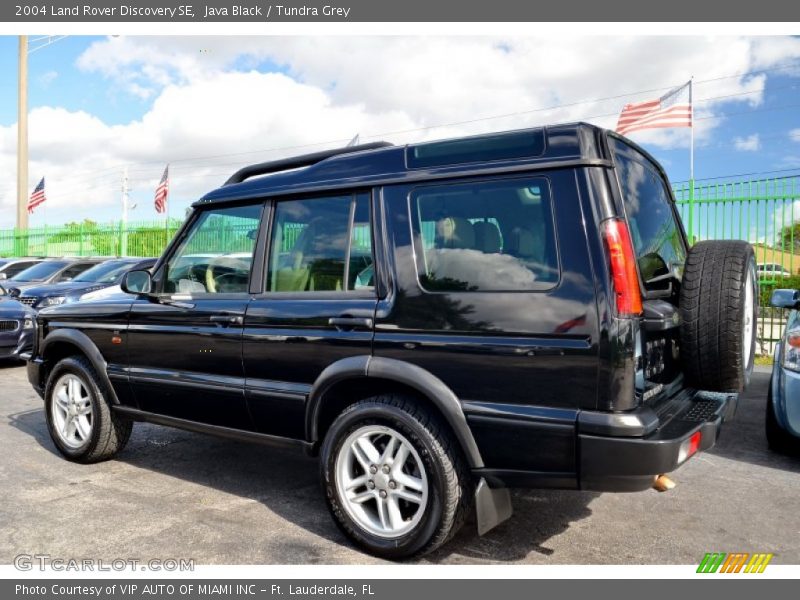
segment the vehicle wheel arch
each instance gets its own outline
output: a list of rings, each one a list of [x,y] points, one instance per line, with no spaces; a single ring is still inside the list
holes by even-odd
[[[476,442],[468,425],[459,400],[450,388],[434,375],[421,367],[399,360],[379,357],[359,356],[343,359],[332,364],[321,373],[310,392],[306,409],[306,437],[316,446],[321,442],[334,419],[346,407],[362,399],[385,393],[395,393],[412,397],[433,409],[452,432],[462,449],[468,464],[471,468],[482,468],[484,464]]]
[[[113,404],[120,404],[107,375],[107,363],[99,350],[91,339],[81,331],[69,329],[59,329],[49,334],[42,343],[39,353],[45,363],[45,368],[42,378],[44,384],[54,366],[64,358],[77,355],[82,356],[89,360],[101,381],[109,398]]]

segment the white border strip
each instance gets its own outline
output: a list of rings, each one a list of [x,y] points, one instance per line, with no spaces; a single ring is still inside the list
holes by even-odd
[[[20,571],[9,565],[0,566],[0,578],[5,579],[120,579],[128,578],[159,579],[255,579],[339,580],[426,579],[648,579],[656,578],[665,579],[800,579],[800,569],[796,566],[770,564],[762,574],[696,574],[697,565],[455,565],[398,565],[331,565],[197,566],[193,572],[121,571],[55,571],[51,569]]]
[[[57,22],[0,22],[0,35],[36,34],[47,35],[106,35],[110,34],[139,35],[274,35],[278,36],[311,35],[317,36],[398,35],[515,36],[535,37],[540,39],[588,36],[631,35],[632,30],[639,36],[708,36],[711,30],[713,36],[738,35],[799,35],[800,22],[738,23],[677,23],[569,22],[546,23],[546,28],[539,23],[533,29],[530,22],[490,23],[456,23],[378,22],[374,23],[338,22],[249,22],[245,23],[213,22],[190,23],[176,22],[115,23],[109,22],[87,23]]]

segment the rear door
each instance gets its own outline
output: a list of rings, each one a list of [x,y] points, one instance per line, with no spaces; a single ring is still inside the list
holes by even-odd
[[[371,353],[373,322],[376,304],[370,197],[367,192],[334,194],[278,201],[273,204],[268,257],[262,291],[250,302],[245,319],[243,351],[248,404],[259,432],[285,437],[304,438],[305,403],[312,385],[326,367],[343,358]]]
[[[252,428],[244,397],[244,376],[242,364],[242,342],[243,320],[250,297],[249,291],[255,247],[264,205],[259,201],[240,205],[211,207],[199,212],[154,277],[155,297],[137,299],[132,305],[128,335],[130,381],[139,407],[146,411],[209,424],[245,429]]]
[[[687,245],[673,201],[668,183],[652,161],[634,148],[616,138],[610,138],[609,143],[614,154],[615,172],[618,179],[623,213],[627,221],[642,283],[647,293],[644,304],[645,314],[643,337],[643,364],[639,365],[644,375],[644,381],[637,381],[637,392],[641,393],[645,402],[654,401],[681,374],[678,305],[679,284],[682,277],[687,254]]]

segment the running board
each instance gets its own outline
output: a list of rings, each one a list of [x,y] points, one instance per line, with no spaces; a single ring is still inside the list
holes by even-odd
[[[510,494],[508,488],[500,488],[494,489],[490,488],[485,479],[481,477],[475,492],[475,504],[478,534],[482,536],[507,519],[511,516],[513,511]]]
[[[153,413],[125,406],[115,405],[111,408],[116,412],[135,421],[145,422],[172,427],[189,431],[242,441],[286,448],[299,448],[310,454],[312,444],[299,439],[288,438],[261,433],[202,423],[175,417]]]

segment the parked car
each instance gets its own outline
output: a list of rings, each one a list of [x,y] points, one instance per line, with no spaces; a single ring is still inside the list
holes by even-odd
[[[22,354],[30,350],[33,344],[33,338],[35,314],[31,309],[10,297],[4,287],[0,284],[0,359],[20,359]]]
[[[83,464],[111,458],[125,445],[137,420],[302,450],[320,457],[320,475],[327,503],[337,525],[362,549],[394,559],[430,552],[452,537],[472,509],[481,535],[512,514],[508,486],[618,491],[642,490],[714,444],[753,368],[758,293],[754,249],[742,241],[703,241],[689,249],[665,173],[648,153],[619,135],[584,123],[395,147],[379,142],[245,167],[193,205],[193,212],[152,270],[127,272],[118,295],[40,310],[37,343],[27,367],[30,382],[44,400],[50,436],[63,457]]]
[[[152,268],[155,263],[155,259],[132,258],[120,258],[105,261],[95,265],[69,281],[63,281],[41,286],[30,287],[24,290],[17,300],[35,309],[77,301],[87,294],[101,289],[119,284],[124,274],[131,270],[144,270]]]
[[[757,268],[759,278],[767,279],[772,278],[783,278],[792,276],[791,272],[786,269],[780,263],[758,263]]]
[[[88,269],[107,259],[99,258],[53,258],[44,260],[18,273],[4,282],[5,287],[9,294],[15,297],[20,296],[22,292],[29,288],[43,285],[70,281]]]
[[[27,258],[0,258],[0,282],[9,279],[24,270],[44,260],[41,258],[25,257]]]
[[[768,395],[766,411],[766,434],[770,448],[781,453],[800,453],[800,311],[800,290],[776,289],[772,295],[771,302],[773,306],[790,310],[786,327],[780,341],[775,347],[773,369]]]

